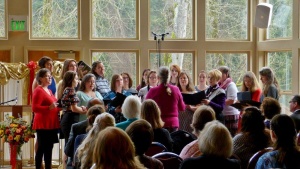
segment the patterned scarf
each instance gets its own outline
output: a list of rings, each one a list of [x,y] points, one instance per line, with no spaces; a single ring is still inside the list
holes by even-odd
[[[231,78],[227,78],[224,82],[223,80],[223,83],[219,82],[220,89],[221,88],[225,90],[232,81],[232,79]]]

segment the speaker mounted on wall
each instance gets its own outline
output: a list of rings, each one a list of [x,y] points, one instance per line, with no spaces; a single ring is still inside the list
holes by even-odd
[[[272,11],[273,5],[266,3],[259,3],[256,8],[256,10],[255,21],[254,26],[260,28],[268,28],[270,24],[272,15]]]

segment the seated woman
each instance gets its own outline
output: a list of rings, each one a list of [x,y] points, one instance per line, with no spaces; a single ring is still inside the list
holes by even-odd
[[[259,109],[255,107],[249,107],[244,110],[242,118],[241,131],[240,133],[236,135],[233,139],[233,153],[238,156],[241,162],[241,169],[246,169],[248,164],[248,162],[253,155],[258,151],[267,147],[271,145],[271,142],[270,137],[268,133],[268,130],[265,130],[265,127],[263,122],[264,118],[261,113]]]
[[[173,149],[173,141],[168,130],[163,128],[164,124],[164,123],[161,118],[161,113],[159,108],[157,104],[153,100],[149,99],[143,102],[141,108],[141,119],[143,119],[149,122],[151,125],[153,129],[154,135],[154,140],[152,141],[158,142],[164,145],[168,150],[168,151],[172,151]]]
[[[123,89],[127,91],[128,92],[129,92],[134,95],[137,95],[138,91],[136,89],[132,88],[133,82],[132,78],[131,77],[128,73],[122,73],[121,75],[123,79]]]
[[[81,169],[90,168],[92,165],[92,157],[95,144],[96,144],[96,140],[98,133],[104,129],[109,126],[115,126],[115,121],[113,116],[108,113],[104,112],[96,117],[94,124],[92,128],[89,132],[86,137],[80,145],[77,150],[77,153],[75,157],[76,158],[78,159],[76,163],[76,168],[83,168]]]
[[[270,129],[270,123],[272,118],[276,115],[281,113],[281,108],[280,103],[276,99],[269,97],[265,97],[260,107],[262,113],[265,117],[264,123],[266,128]]]
[[[202,153],[202,155],[198,157],[188,158],[184,160],[181,164],[180,169],[196,169],[201,168],[218,169],[222,168],[231,169],[240,169],[240,165],[237,159],[228,159],[232,154],[232,145],[233,147],[231,135],[227,128],[223,124],[218,121],[214,120],[215,121],[208,122],[205,126],[201,133],[199,140],[198,138],[199,144],[199,148]]]
[[[145,155],[146,150],[147,151],[151,144],[153,140],[154,135],[153,130],[150,123],[145,120],[141,119],[140,119],[133,122],[126,128],[126,132],[134,143],[136,155],[137,155],[141,163],[146,167],[150,169],[163,169],[164,167],[162,163],[162,162],[157,159]]]
[[[117,74],[116,74],[112,76],[111,85],[111,91],[110,91],[104,96],[104,100],[111,100],[116,97],[117,93],[120,93],[127,96],[131,95],[131,93],[127,92],[124,90],[123,89],[123,79],[121,75]],[[114,116],[115,117],[116,123],[118,123],[126,120],[123,115],[122,112],[121,106],[115,107],[113,105],[112,107],[110,103],[108,105],[108,112]]]
[[[128,127],[131,123],[140,118],[141,110],[141,104],[140,99],[136,96],[131,95],[131,96],[126,97],[126,98],[122,106],[122,112],[124,116],[127,120],[116,124],[116,127],[120,128],[124,130]]]
[[[195,112],[194,112],[191,126],[193,129],[193,134],[197,136],[198,138],[199,139],[201,131],[204,127],[206,123],[212,121],[216,119],[215,117],[215,113],[211,107],[203,105],[203,106],[198,107]],[[185,159],[191,157],[197,157],[201,155],[198,144],[198,140],[195,140],[185,146],[182,150],[179,156],[184,160]]]
[[[297,135],[294,122],[293,121],[288,115],[282,114],[278,114],[280,115],[277,115],[272,118],[270,127],[271,131],[270,132],[271,138],[274,144],[274,150],[266,153],[259,158],[257,163],[256,165],[256,169],[279,168],[293,169],[300,168],[300,153],[299,148],[296,143],[296,135]]]
[[[135,150],[134,145],[130,138],[125,131],[115,127],[107,127],[99,133],[95,142],[96,142],[92,156],[94,165],[90,169],[147,169],[140,162],[135,155]]]
[[[215,112],[216,118],[218,120],[223,123],[224,123],[224,118],[222,112],[225,105],[226,95],[225,96],[225,91],[221,88],[219,87],[218,82],[221,78],[222,77],[222,73],[218,70],[216,69],[214,69],[208,72],[208,77],[209,87],[206,91],[206,95],[207,99],[203,99],[202,102],[203,104],[211,106]]]

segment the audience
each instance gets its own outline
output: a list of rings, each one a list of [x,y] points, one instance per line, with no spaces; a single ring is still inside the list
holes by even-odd
[[[141,119],[133,122],[126,128],[126,132],[134,143],[136,155],[137,155],[141,163],[146,167],[150,169],[163,169],[164,167],[162,163],[162,162],[157,159],[145,155],[146,150],[147,151],[151,144],[153,140],[154,136],[153,130],[150,123],[145,120]]]
[[[242,125],[241,132],[236,135],[233,139],[233,153],[238,156],[241,162],[241,169],[246,169],[248,164],[248,162],[250,159],[256,152],[269,146],[271,146],[271,141],[269,135],[269,131],[265,129],[264,120],[264,118],[262,114],[258,108],[254,107],[249,107],[244,110],[244,112],[242,118]]]
[[[269,97],[265,97],[260,107],[261,110],[263,115],[265,116],[265,120],[264,123],[266,128],[270,129],[270,122],[272,118],[276,115],[281,113],[281,108],[280,103],[276,99]]]
[[[93,152],[93,165],[90,169],[147,169],[140,162],[135,155],[135,150],[134,145],[130,138],[125,131],[115,127],[107,127],[99,133],[95,141],[96,143]]]
[[[292,111],[292,115],[290,116],[293,120],[295,124],[297,131],[298,133],[300,130],[300,95],[294,95],[292,99],[290,100],[292,101],[289,101],[290,106],[289,107],[291,113]]]
[[[116,128],[117,127],[124,130],[125,132],[125,130],[131,123],[140,118],[141,110],[141,104],[140,99],[136,96],[131,95],[131,96],[126,97],[126,98],[122,106],[122,112],[124,116],[127,120],[116,124]]]
[[[204,127],[206,123],[212,121],[216,119],[215,117],[215,113],[211,107],[205,105],[201,105],[203,106],[198,107],[195,112],[194,112],[192,121],[191,126],[193,130],[193,134],[199,138],[201,133],[201,131]],[[185,146],[182,150],[179,156],[184,160],[184,159],[192,157],[197,157],[201,155],[198,144],[198,140],[195,140]]]
[[[153,129],[154,136],[154,140],[152,141],[158,142],[162,144],[166,147],[168,151],[173,151],[173,141],[168,130],[163,128],[164,124],[164,123],[161,118],[161,113],[159,108],[155,101],[151,100],[153,99],[148,99],[143,102],[141,108],[141,119],[143,119],[149,122],[151,125]]]
[[[300,153],[299,148],[296,143],[296,135],[297,135],[294,123],[292,119],[287,115],[282,114],[278,114],[280,115],[277,115],[272,118],[270,127],[271,131],[270,132],[271,138],[274,144],[274,150],[266,153],[259,158],[257,163],[256,165],[256,169],[278,168],[295,169],[299,169],[300,167]]]
[[[201,133],[201,135],[198,141],[200,152],[202,152],[202,155],[198,157],[194,157],[185,159],[181,164],[180,169],[196,169],[201,168],[218,169],[222,168],[231,169],[240,169],[240,165],[238,160],[234,159],[228,159],[232,154],[233,149],[233,145],[231,135],[227,128],[223,124],[215,120],[207,123]]]
[[[161,111],[161,117],[164,122],[165,122],[164,127],[165,128],[169,130],[169,132],[172,132],[178,130],[179,125],[178,114],[179,111],[183,111],[185,108],[185,104],[184,104],[182,96],[177,86],[172,85],[168,83],[169,74],[169,70],[167,67],[163,66],[159,68],[158,78],[160,83],[159,86],[151,88],[146,97],[146,99],[152,99],[156,102],[159,107]]]

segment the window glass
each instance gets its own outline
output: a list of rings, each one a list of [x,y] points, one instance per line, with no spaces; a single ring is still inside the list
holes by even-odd
[[[164,38],[167,39],[192,39],[194,35],[193,34],[193,4],[193,0],[150,0],[150,37],[152,36],[151,33],[152,32],[159,35],[161,34],[168,33],[170,34]]]
[[[206,39],[221,40],[219,39],[232,40],[248,40],[248,0],[206,0]]]
[[[137,53],[135,52],[101,52],[96,51],[92,52],[92,62],[97,61],[102,61],[105,67],[105,75],[106,79],[110,82],[113,75],[116,74],[120,74],[124,72],[129,74],[131,77],[133,81],[133,86],[135,89],[136,85],[136,74],[137,66],[136,59]]]
[[[92,38],[137,38],[137,34],[136,30],[137,26],[137,21],[136,17],[137,13],[136,0],[92,0],[92,9],[91,13],[92,25]]]
[[[177,64],[181,69],[183,71],[187,72],[191,77],[192,79],[193,75],[194,66],[193,63],[193,54],[191,53],[150,53],[150,68],[151,70],[155,70],[157,71],[160,66],[165,66],[169,67],[173,64]]]
[[[6,12],[5,9],[6,3],[5,5],[5,0],[0,0],[0,38],[2,38],[6,37],[6,18],[5,20],[6,16]]]
[[[289,111],[289,102],[292,96],[291,94],[292,86],[292,52],[290,51],[285,51],[283,52],[268,52],[267,56],[268,62],[268,66],[273,70],[278,81],[280,85],[281,95],[279,100],[281,105],[282,105],[282,112],[288,113]]]
[[[269,39],[282,38],[291,38],[292,36],[292,18],[293,0],[269,0],[269,3],[273,5],[272,16],[271,22],[267,32],[267,38]]]
[[[206,70],[209,71],[213,69],[217,69],[221,66],[228,66],[230,69],[230,75],[232,79],[236,84],[239,88],[242,84],[242,79],[247,70],[247,53],[207,53],[206,56]]]
[[[79,19],[78,0],[53,0],[49,1],[41,0],[31,0],[31,38],[44,39],[70,39],[79,38]]]

